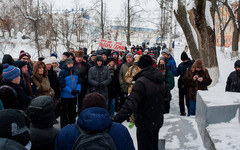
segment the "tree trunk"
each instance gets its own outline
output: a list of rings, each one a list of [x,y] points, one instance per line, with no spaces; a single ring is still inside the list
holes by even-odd
[[[238,29],[234,28],[232,40],[232,57],[234,57],[238,56],[238,47],[239,37],[239,33]]]
[[[130,18],[131,20],[130,16],[131,18],[130,9],[130,0],[128,0],[128,4],[127,13],[128,13],[127,16],[128,14],[127,19],[127,36],[126,34],[127,38],[127,45],[130,46],[131,46],[130,37]]]
[[[225,46],[225,37],[224,30],[221,29],[220,33],[221,35],[221,50],[220,48],[221,52],[224,52]]]
[[[101,24],[102,36],[103,40],[104,38],[104,14],[103,11],[104,13],[103,8],[103,0],[101,0]]]
[[[173,4],[173,0],[170,0],[169,4],[170,2],[170,8],[169,13],[170,11],[169,20],[169,50],[171,54],[172,52],[172,45],[173,41],[172,26],[172,18]]]
[[[194,41],[194,37],[191,29],[191,26],[188,21],[187,16],[187,12],[185,7],[181,1],[178,1],[178,12],[174,11],[175,16],[177,20],[180,25],[181,26],[186,38],[189,48],[191,55],[194,60],[199,58],[199,52],[197,47],[197,43]]]
[[[42,56],[41,55],[41,51],[40,53],[41,50],[38,37],[38,21],[33,21],[35,34],[35,42],[38,53],[38,57]]]

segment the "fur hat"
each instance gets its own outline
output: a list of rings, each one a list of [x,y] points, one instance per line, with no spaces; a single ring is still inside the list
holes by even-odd
[[[84,51],[82,50],[77,50],[75,53],[75,57],[83,57],[84,55]]]
[[[193,64],[191,69],[192,71],[193,72],[194,72],[196,68],[201,68],[204,72],[206,69],[204,66],[204,64],[202,60],[200,59],[196,59],[198,60],[195,60],[194,64]]]
[[[68,57],[65,61],[66,66],[67,65],[70,64],[74,64],[73,60],[69,58]]]
[[[240,68],[240,60],[238,60],[234,63],[234,67],[236,70],[237,67]]]
[[[19,68],[15,67],[12,65],[10,65],[6,63],[6,64],[3,65],[4,69],[3,70],[3,79],[5,79],[11,81],[18,77],[18,75],[19,77],[21,73]]]
[[[184,50],[181,54],[181,60],[188,60],[189,59],[187,54]]]
[[[10,65],[14,65],[14,60],[11,55],[7,54],[4,54],[2,61],[2,64],[8,63]]]
[[[126,56],[126,58],[130,56],[131,57],[134,59],[134,57],[132,53],[128,53]]]
[[[116,62],[114,61],[116,60],[112,57],[111,57],[109,58],[108,59],[108,63],[110,63],[112,61]]]
[[[23,50],[20,51],[19,60],[20,60],[25,56],[27,56],[29,59],[30,57],[29,53],[28,53]]]
[[[166,49],[163,49],[161,53],[166,53],[164,54],[170,55],[170,53],[168,49],[169,48],[164,48]]]
[[[29,130],[27,127],[27,122],[24,116],[20,111],[12,109],[6,109],[0,111],[0,137],[3,138],[7,138],[15,141],[25,146],[29,143],[30,139],[30,135]]]
[[[142,69],[144,69],[145,68],[153,65],[153,61],[151,57],[152,56],[146,55],[142,55],[144,56],[141,56],[137,64],[137,66],[141,68]]]
[[[101,55],[97,55],[95,59],[95,62],[100,61],[104,62],[103,61],[103,59]]]
[[[89,93],[91,94],[87,94],[83,100],[82,105],[82,110],[84,110],[91,107],[97,107],[106,108],[106,100],[104,96],[98,93]]]

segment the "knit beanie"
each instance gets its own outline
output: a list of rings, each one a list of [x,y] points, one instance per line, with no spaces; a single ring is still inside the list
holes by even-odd
[[[70,64],[74,64],[73,60],[69,58],[68,57],[65,61],[66,66],[67,65]]]
[[[42,61],[46,59],[44,57],[40,57],[39,56],[38,61]]]
[[[54,63],[58,63],[57,58],[55,56],[51,56],[50,58],[53,64]]]
[[[20,51],[19,60],[23,58],[21,57],[27,56],[29,59],[30,57],[29,53],[28,53],[23,50]]]
[[[134,57],[132,53],[128,53],[126,56],[126,58],[130,56],[131,57],[134,59]]]
[[[84,99],[82,103],[82,110],[84,110],[91,107],[97,107],[106,108],[106,100],[104,96],[98,93],[89,93],[91,94],[87,94]]]
[[[58,56],[56,52],[55,52],[51,54],[50,57],[54,56],[56,59]]]
[[[188,60],[188,56],[186,52],[184,52],[186,51],[182,52],[181,56],[181,60]]]
[[[9,65],[13,65],[14,64],[14,60],[11,55],[7,54],[6,53],[3,57],[2,62],[2,64],[8,63]]]
[[[65,52],[62,54],[68,57],[70,56],[69,52]]]
[[[142,69],[144,69],[145,68],[153,65],[153,61],[151,57],[152,56],[146,55],[142,55],[144,56],[141,56],[137,64],[137,66],[141,68]]]
[[[6,63],[6,64],[3,65],[4,69],[3,70],[3,79],[10,80],[11,81],[19,76],[20,76],[21,73],[19,68],[15,67],[12,65],[10,65]]]
[[[17,67],[21,70],[22,67],[28,64],[27,63],[27,62],[19,60],[18,60],[14,62],[14,66]]]
[[[114,55],[114,54],[118,56],[119,56],[119,53],[117,52],[113,52],[112,55]]]
[[[46,58],[48,59],[44,59],[43,62],[47,65],[48,64],[52,64],[52,59],[50,58]]]
[[[25,118],[23,114],[20,111],[12,109],[6,109],[0,111],[0,137],[3,138],[7,138],[15,141],[25,146],[29,143],[30,139],[30,135],[29,130],[27,127],[27,123]]]
[[[164,54],[170,55],[170,53],[168,49],[166,48],[164,49],[163,49],[161,53],[166,53]]]
[[[238,60],[234,63],[234,67],[236,70],[237,67],[240,68],[240,60]]]

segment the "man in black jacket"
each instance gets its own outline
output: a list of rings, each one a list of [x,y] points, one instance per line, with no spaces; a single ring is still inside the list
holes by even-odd
[[[134,76],[133,81],[136,81],[131,92],[126,101],[120,110],[118,114],[114,117],[114,121],[122,123],[124,120],[128,119],[133,112],[135,115],[135,122],[137,129],[137,134],[138,150],[158,150],[158,140],[159,130],[162,126],[163,122],[163,113],[164,111],[163,100],[167,93],[165,88],[165,84],[164,77],[160,74],[162,73],[152,66],[153,62],[151,57],[148,55],[142,55],[137,65],[140,69],[140,72]]]
[[[240,60],[237,60],[234,65],[235,71],[231,72],[227,79],[227,81],[225,91],[234,92],[240,92]]]
[[[185,51],[183,51],[181,55],[181,59],[182,61],[179,65],[177,69],[178,75],[180,75],[179,79],[178,80],[179,96],[179,101],[180,115],[182,116],[186,116],[184,102],[184,95],[185,97],[186,98],[187,98],[187,90],[182,80],[184,76],[187,69],[192,67],[192,66],[194,62],[194,61],[190,59]],[[185,104],[188,109],[189,109],[189,101],[186,99],[186,103]]]

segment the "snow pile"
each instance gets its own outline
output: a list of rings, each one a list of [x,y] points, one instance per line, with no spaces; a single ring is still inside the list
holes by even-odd
[[[239,114],[239,108],[234,119],[233,118],[230,122],[226,123],[212,124],[207,127],[208,132],[215,144],[216,149],[223,150],[231,150],[236,149],[234,150],[240,149],[240,142],[239,144],[240,138],[240,133]]]

